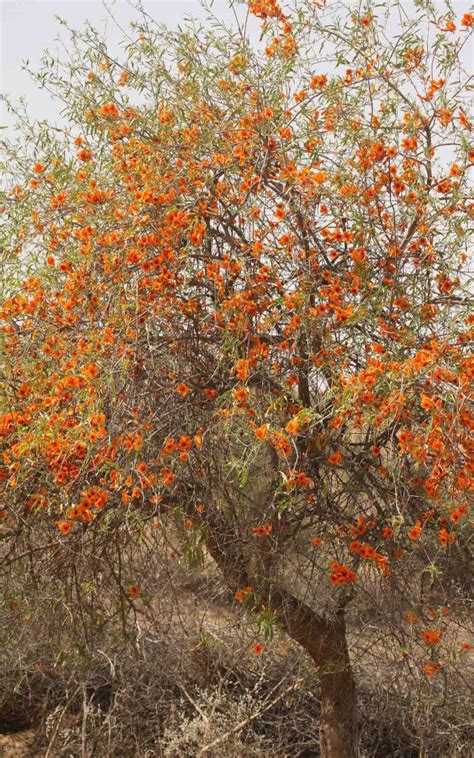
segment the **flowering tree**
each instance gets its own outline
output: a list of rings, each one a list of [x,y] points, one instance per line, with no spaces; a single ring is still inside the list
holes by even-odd
[[[211,555],[243,610],[259,620],[267,635],[278,627],[302,646],[317,666],[321,701],[321,753],[324,758],[350,758],[358,754],[355,686],[345,629],[352,609],[375,601],[389,615],[400,644],[398,666],[419,669],[430,678],[443,668],[443,631],[455,592],[445,579],[451,556],[462,555],[471,477],[468,390],[474,367],[468,351],[473,316],[469,316],[467,167],[473,162],[462,59],[474,18],[436,15],[420,1],[413,18],[406,18],[402,4],[360,10],[304,0],[284,9],[274,0],[248,0],[248,11],[262,21],[262,38],[252,42],[242,26],[166,32],[144,13],[122,60],[114,60],[93,30],[71,36],[73,55],[64,68],[44,68],[37,80],[64,100],[68,126],[61,134],[24,125],[21,144],[5,146],[5,170],[13,176],[3,198],[5,230],[2,318],[1,468],[3,534],[11,547],[40,520],[49,522],[62,541],[79,540],[92,528],[106,535],[112,519],[128,519],[172,529],[184,543]]]

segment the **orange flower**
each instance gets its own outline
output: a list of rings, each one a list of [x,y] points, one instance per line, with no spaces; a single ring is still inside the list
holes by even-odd
[[[290,420],[287,424],[285,428],[285,431],[289,434],[294,435],[298,433],[299,427],[299,422],[297,418],[295,418]]]
[[[423,409],[427,411],[431,409],[433,405],[433,401],[432,398],[426,395],[422,395],[421,402],[420,400],[420,405]]]
[[[450,520],[454,523],[458,523],[462,517],[463,511],[461,508],[451,508],[450,516]]]
[[[99,370],[96,364],[86,364],[81,370],[81,374],[85,377],[90,379],[96,377],[99,372]]]
[[[78,151],[76,155],[76,157],[80,160],[84,162],[90,160],[92,156],[92,154],[90,150],[86,149],[81,149],[83,150]]]
[[[184,398],[189,392],[190,388],[184,383],[179,383],[176,388],[176,392],[179,394]]]
[[[175,440],[172,438],[167,438],[163,446],[162,451],[163,452],[169,454],[173,452],[176,448]]]
[[[255,527],[252,529],[254,535],[258,537],[264,537],[268,536],[271,532],[272,530],[272,526],[268,523],[261,526]]]
[[[449,109],[439,109],[436,114],[442,124],[446,126],[450,123],[451,123],[453,114]]]
[[[265,649],[264,646],[258,643],[257,643],[252,646],[252,648],[253,652],[257,655],[259,655],[263,653]]]
[[[114,103],[109,102],[106,103],[100,108],[99,113],[100,115],[108,117],[117,117],[119,114],[117,107]]]
[[[421,534],[421,526],[420,521],[416,522],[415,526],[408,530],[408,538],[414,541],[418,540]]]
[[[441,194],[447,194],[451,190],[452,184],[450,180],[446,179],[442,181],[437,185],[437,191]]]
[[[448,545],[453,544],[456,540],[456,535],[450,532],[446,528],[441,528],[439,535],[439,539],[440,543],[443,547],[447,547]]]
[[[366,258],[366,253],[364,249],[360,247],[352,249],[349,253],[349,254],[354,263],[361,263],[365,262]],[[342,189],[341,192],[342,194]]]
[[[135,584],[131,584],[128,590],[128,593],[130,597],[134,597],[138,596],[139,592],[139,587]]]
[[[245,402],[249,394],[249,390],[247,388],[243,387],[238,387],[233,390],[233,396],[237,403],[241,404]]]
[[[311,541],[312,544],[317,547],[321,546],[322,542],[323,542],[321,538],[317,537],[314,537]]]
[[[269,432],[269,428],[268,424],[263,424],[262,426],[254,428],[255,434],[255,435],[259,440],[263,440],[268,436]]]
[[[45,170],[45,166],[43,164],[39,163],[38,163],[34,165],[33,170],[36,173],[41,173]]]
[[[427,644],[433,645],[438,643],[442,635],[442,630],[428,630],[423,633],[422,637]]]
[[[355,573],[350,570],[346,564],[341,564],[336,561],[334,561],[331,565],[332,572],[330,576],[331,584],[336,585],[340,585],[346,583],[352,583],[356,581],[356,577]]]
[[[70,532],[72,528],[72,524],[70,522],[66,521],[57,521],[56,523],[57,527],[61,533],[66,534]]]
[[[62,191],[57,194],[57,195],[52,197],[51,200],[51,206],[53,209],[57,209],[65,205],[65,204],[67,200],[67,196],[66,192]]]
[[[191,438],[189,436],[185,435],[181,435],[179,439],[178,448],[179,450],[183,451],[187,451],[191,448],[192,444]]]
[[[341,463],[342,461],[342,455],[340,451],[338,451],[328,456],[328,462],[333,465],[337,465]]]
[[[166,485],[172,484],[175,480],[175,476],[173,472],[168,468],[164,468],[162,472],[161,479],[163,484]]]
[[[236,368],[236,372],[237,376],[241,381],[245,381],[248,378],[250,365],[250,361],[246,359],[241,359],[237,361]]]
[[[384,527],[382,530],[382,535],[384,539],[388,539],[392,537],[393,535],[393,528],[389,527]]]
[[[470,13],[465,13],[461,19],[461,25],[467,27],[472,26],[474,22],[474,16]]]
[[[423,670],[426,675],[430,677],[434,676],[439,670],[439,666],[433,661],[431,661],[426,665],[424,666]]]
[[[253,591],[251,587],[246,587],[236,592],[234,596],[237,601],[237,602],[242,603],[247,595],[252,593]]]
[[[327,84],[328,79],[326,75],[315,75],[317,76],[313,76],[310,82],[310,88],[314,90],[317,89],[324,89],[324,88]]]

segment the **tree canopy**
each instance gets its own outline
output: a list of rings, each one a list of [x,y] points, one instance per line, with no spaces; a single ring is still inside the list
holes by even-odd
[[[473,484],[470,391],[473,369],[468,234],[473,209],[467,173],[474,160],[462,52],[472,30],[473,16],[438,15],[421,1],[409,18],[400,4],[365,7],[306,1],[281,6],[273,0],[248,0],[248,11],[261,19],[261,40],[250,39],[240,14],[234,26],[189,24],[173,33],[155,25],[145,12],[116,60],[93,29],[71,33],[71,60],[40,70],[37,81],[63,100],[68,127],[57,133],[43,125],[23,125],[21,143],[5,145],[4,171],[12,177],[3,195],[2,397],[0,401],[2,521],[8,556],[39,527],[61,541],[86,539],[91,532],[105,538],[115,524],[169,530],[193,559],[208,551],[243,609],[259,618],[266,635],[281,627],[310,653],[320,673],[323,708],[321,747],[323,756],[356,756],[354,687],[345,637],[345,613],[376,601],[399,639],[402,663],[434,678],[443,666],[443,623],[457,596],[449,578],[463,557],[469,528],[467,512]],[[416,576],[430,588],[420,594]]]

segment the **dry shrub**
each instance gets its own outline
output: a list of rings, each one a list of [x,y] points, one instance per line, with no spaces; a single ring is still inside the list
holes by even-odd
[[[1,602],[0,733],[18,733],[34,727],[35,737],[26,756],[109,756],[174,758],[203,755],[211,757],[309,757],[318,755],[318,681],[312,662],[293,644],[277,633],[268,641],[234,601],[208,557],[181,553],[172,535],[142,527],[139,540],[135,524],[102,533],[88,533],[41,551],[34,549],[48,541],[40,532],[17,545],[15,556],[10,556]],[[386,607],[386,618],[378,614],[376,600],[373,607],[352,610],[354,634],[349,641],[360,693],[362,756],[366,758],[466,758],[472,740],[464,706],[469,699],[467,674],[447,662],[441,675],[429,680],[404,662],[389,616],[397,611]],[[257,656],[251,649],[257,638],[265,644],[264,654]],[[138,595],[130,596],[131,585],[137,584]]]

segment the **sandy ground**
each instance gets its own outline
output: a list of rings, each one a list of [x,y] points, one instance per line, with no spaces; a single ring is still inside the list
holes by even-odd
[[[0,735],[0,754],[1,758],[28,758],[33,756],[29,749],[35,733],[31,730],[20,732],[20,733],[5,735]]]

